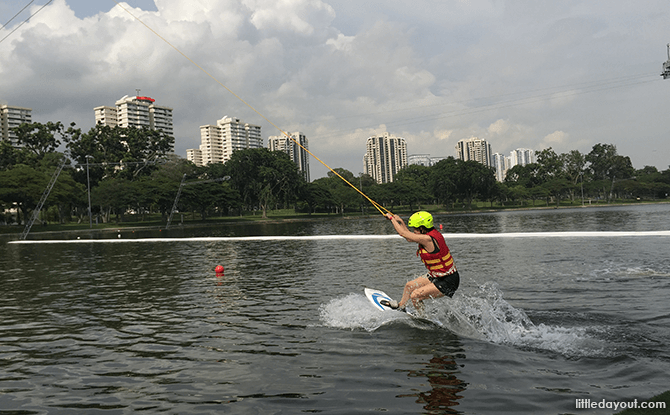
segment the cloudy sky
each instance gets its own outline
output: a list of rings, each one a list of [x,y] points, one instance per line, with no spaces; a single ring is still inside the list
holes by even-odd
[[[386,131],[407,140],[409,155],[454,156],[456,141],[473,136],[488,139],[493,151],[505,154],[519,147],[541,150],[551,146],[558,154],[576,149],[587,154],[596,143],[616,144],[619,154],[630,156],[635,168],[651,165],[663,170],[670,166],[670,81],[659,77],[670,40],[670,11],[665,0],[634,2],[617,0],[366,0],[131,0],[121,4],[213,77],[209,76],[118,6],[114,0],[54,0],[26,22],[48,0],[0,0],[0,18],[0,44],[0,103],[33,108],[33,121],[74,122],[86,132],[94,125],[94,106],[113,105],[119,98],[139,92],[174,110],[176,152],[184,158],[186,149],[200,146],[199,127],[229,115],[262,126],[264,139],[280,132],[251,109],[245,102],[284,131],[301,131],[308,136],[310,150],[332,167],[343,167],[357,174],[362,171],[366,137]],[[324,176],[327,169],[311,159],[312,179]],[[212,77],[245,101],[238,99]]]

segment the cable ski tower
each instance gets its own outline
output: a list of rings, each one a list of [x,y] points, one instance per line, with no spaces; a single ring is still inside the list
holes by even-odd
[[[23,232],[22,233],[20,239],[25,240],[31,229],[34,223],[39,217],[40,212],[45,203],[61,172],[68,160],[67,158],[63,158],[62,163],[58,166],[51,179],[44,191],[38,204],[34,210],[32,215],[29,221],[27,222]]]
[[[667,46],[668,60],[663,65],[663,71],[660,75],[665,79],[666,79],[670,78],[670,42]]]

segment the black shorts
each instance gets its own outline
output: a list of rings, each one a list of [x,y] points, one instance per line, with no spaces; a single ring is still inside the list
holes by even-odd
[[[455,292],[458,288],[460,283],[460,279],[458,271],[457,271],[452,274],[447,275],[443,277],[436,277],[428,276],[428,278],[438,289],[441,292],[448,297],[452,297]]]

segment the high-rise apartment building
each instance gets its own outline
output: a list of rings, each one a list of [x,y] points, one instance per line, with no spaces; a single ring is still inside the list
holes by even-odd
[[[198,149],[188,149],[186,150],[187,160],[192,162],[197,166],[203,166],[202,150]]]
[[[491,151],[491,146],[486,140],[475,137],[458,141],[456,146],[457,156],[458,159],[466,161],[473,160],[478,162],[486,166],[492,166]]]
[[[117,107],[103,106],[94,108],[95,117],[95,121],[96,125],[100,124],[105,126],[114,127],[118,126],[117,111]]]
[[[6,105],[0,105],[0,137],[2,140],[9,141],[11,145],[16,146],[17,144],[17,136],[11,129],[19,126],[23,123],[32,123],[32,110],[33,109]]]
[[[309,165],[309,153],[305,150],[308,149],[308,142],[306,136],[300,132],[293,133],[290,133],[291,139],[285,135],[275,136],[269,136],[268,147],[270,151],[282,151],[288,154],[292,161],[297,165],[299,170],[307,182],[310,182]]]
[[[524,166],[528,164],[535,163],[535,154],[534,150],[523,148],[519,148],[510,152],[510,164],[509,168],[518,165]]]
[[[187,149],[187,159],[193,162],[197,165],[206,165],[212,163],[224,163],[229,160],[233,152],[237,150],[263,147],[263,141],[261,135],[261,127],[243,122],[238,118],[224,116],[222,119],[218,120],[216,125],[205,125],[200,127],[201,137],[201,144],[199,149]]]
[[[501,182],[504,181],[508,171],[513,167],[517,165],[524,166],[531,163],[535,163],[535,151],[530,149],[519,148],[510,152],[510,156],[506,157],[498,153],[493,154],[492,159],[492,165],[496,171],[496,179]]]
[[[369,137],[366,144],[367,150],[364,159],[364,173],[370,175],[378,184],[393,182],[395,176],[399,170],[407,166],[407,147],[405,138],[396,137],[386,132],[381,135]]]
[[[153,98],[142,96],[126,96],[115,102],[115,107],[107,106],[94,107],[96,125],[97,124],[113,127],[117,126],[122,127],[135,127],[139,128],[144,127],[161,131],[170,136],[174,136],[172,116],[173,118],[172,108],[163,106],[156,105]]]
[[[503,182],[506,176],[507,172],[509,168],[509,158],[504,156],[505,155],[498,153],[492,154],[492,165],[495,169],[496,180],[499,182]]]
[[[419,165],[427,167],[430,167],[447,157],[432,157],[428,154],[414,154],[408,156],[408,165]]]
[[[433,165],[431,158],[429,154],[413,154],[408,156],[408,165],[419,165],[427,167],[429,167]]]

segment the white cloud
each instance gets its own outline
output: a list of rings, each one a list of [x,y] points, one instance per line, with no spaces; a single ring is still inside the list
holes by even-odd
[[[428,2],[421,0],[411,5],[397,0],[357,2],[330,0],[155,0],[155,10],[128,7],[134,14],[279,127],[306,132],[313,151],[334,166],[361,172],[366,137],[382,128],[409,141],[409,152],[454,155],[455,142],[474,135],[489,139],[495,152],[506,152],[519,146],[540,149],[551,145],[558,153],[576,149],[587,151],[597,142],[617,144],[621,154],[630,155],[635,166],[648,164],[666,168],[670,146],[664,138],[669,127],[664,112],[668,85],[658,76],[665,54],[667,13],[663,1],[653,0],[643,4],[612,1],[533,2],[522,0],[493,0]],[[138,88],[161,104],[174,107],[177,152],[184,157],[185,149],[199,145],[199,126],[214,122],[226,113],[262,125],[265,138],[278,132],[231,94],[117,6],[101,5],[100,12],[78,19],[65,0],[56,0],[0,44],[0,101],[32,108],[35,121],[74,121],[85,130],[93,126],[93,106],[107,105]],[[28,13],[0,32],[0,38],[26,18]],[[4,15],[13,12],[0,4]],[[326,174],[317,165],[311,171]]]
[[[341,33],[339,33],[336,38],[327,39],[326,44],[331,45],[337,50],[347,52],[351,52],[351,44],[356,37],[350,36],[346,36]]]
[[[452,130],[439,129],[434,132],[434,137],[438,139],[439,140],[446,140],[450,138],[452,136],[453,130]]]
[[[552,133],[545,136],[541,143],[541,149],[545,149],[550,147],[554,148],[555,151],[557,147],[562,147],[566,143],[568,139],[568,135],[563,131],[556,131]]]
[[[505,132],[509,130],[510,126],[508,121],[506,120],[500,119],[492,123],[488,128],[488,132],[491,136],[504,134]]]
[[[328,27],[335,15],[333,8],[329,5],[319,0],[243,0],[243,4],[253,11],[249,21],[260,31],[272,31],[279,32],[290,31],[305,36],[311,36],[317,31]]]

